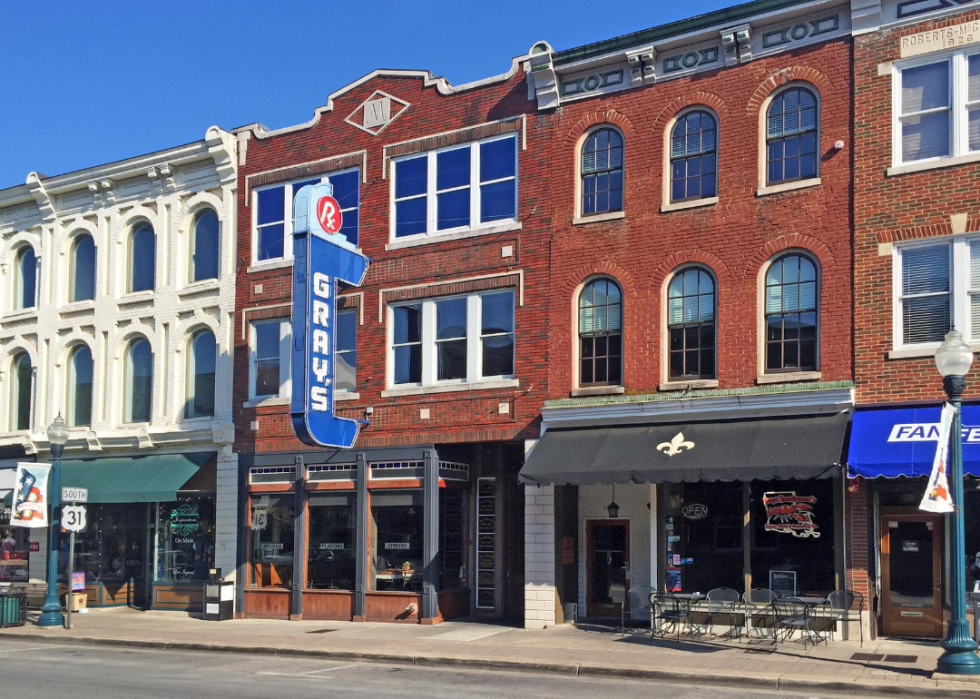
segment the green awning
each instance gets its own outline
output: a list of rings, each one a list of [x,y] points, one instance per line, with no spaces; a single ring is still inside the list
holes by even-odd
[[[3,496],[2,501],[0,501],[0,505],[7,507],[12,507],[13,501],[13,490],[7,490]]]
[[[88,489],[88,502],[96,503],[170,502],[176,500],[178,493],[204,467],[216,457],[214,452],[153,455],[138,457],[112,457],[89,460],[64,460],[60,485],[67,487],[83,487]]]

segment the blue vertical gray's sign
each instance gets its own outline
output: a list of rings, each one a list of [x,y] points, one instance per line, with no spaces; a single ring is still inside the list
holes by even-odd
[[[359,286],[363,281],[370,260],[342,234],[328,232],[317,216],[317,206],[322,198],[332,203],[332,185],[328,183],[303,186],[294,199],[292,356],[293,380],[291,414],[294,431],[299,439],[310,446],[351,448],[354,444],[363,421],[336,416],[334,379],[335,355],[336,302],[338,282]]]

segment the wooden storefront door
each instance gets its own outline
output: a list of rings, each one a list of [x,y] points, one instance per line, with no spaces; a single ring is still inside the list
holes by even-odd
[[[630,585],[630,561],[629,520],[588,520],[587,525],[587,616],[619,616]]]
[[[882,627],[884,635],[930,638],[942,637],[943,619],[941,579],[941,553],[943,545],[943,521],[941,515],[913,514],[910,509],[907,513],[898,511],[884,512],[881,517]]]

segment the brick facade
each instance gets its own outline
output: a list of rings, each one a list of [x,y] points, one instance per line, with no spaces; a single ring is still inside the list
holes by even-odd
[[[260,183],[308,176],[307,170],[296,166],[364,151],[360,203],[360,246],[372,260],[364,285],[343,293],[360,298],[362,321],[358,328],[357,400],[337,402],[340,415],[364,419],[367,406],[374,410],[359,438],[359,448],[429,443],[511,440],[536,435],[539,406],[547,393],[547,276],[550,211],[546,189],[549,152],[541,145],[552,117],[536,113],[528,95],[524,71],[518,64],[511,74],[473,87],[447,89],[444,82],[427,74],[383,71],[332,96],[329,107],[319,109],[313,123],[271,134],[259,126],[240,131],[239,250],[252,250],[252,208],[248,190]],[[382,398],[386,385],[386,304],[394,300],[435,296],[507,285],[517,291],[515,376],[520,387]],[[463,137],[518,131],[518,229],[388,250],[393,154],[412,152],[412,142],[423,138],[425,148],[447,145],[461,136],[444,133],[472,127]],[[249,348],[242,318],[290,317],[292,266],[249,272],[254,263],[247,251],[239,255],[235,339],[235,390],[237,449],[243,452],[306,450],[294,436],[286,404],[242,408],[249,399]],[[377,136],[357,128],[344,120],[378,89],[410,104]]]
[[[574,313],[583,282],[595,275],[610,275],[622,285],[624,324],[624,386],[627,393],[650,393],[668,379],[663,360],[666,282],[679,267],[695,263],[710,268],[717,280],[717,376],[719,388],[755,386],[762,371],[760,276],[769,260],[783,250],[804,250],[817,260],[821,270],[819,369],[823,381],[851,380],[850,122],[850,39],[844,38],[723,69],[563,105],[555,117],[552,145],[553,218],[550,388],[552,397],[567,396],[575,387]],[[766,99],[779,87],[790,82],[808,82],[820,94],[819,185],[760,196],[760,160]],[[662,212],[670,129],[675,116],[685,107],[704,105],[718,116],[718,202],[707,206]],[[625,139],[624,218],[600,222],[574,223],[576,162],[584,134],[598,124],[616,125]],[[833,147],[837,139],[846,141],[842,152]]]

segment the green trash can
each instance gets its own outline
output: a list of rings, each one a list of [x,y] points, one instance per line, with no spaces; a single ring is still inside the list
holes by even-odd
[[[26,593],[20,592],[12,592],[0,591],[0,628],[5,628],[25,625],[27,616],[27,597]]]

